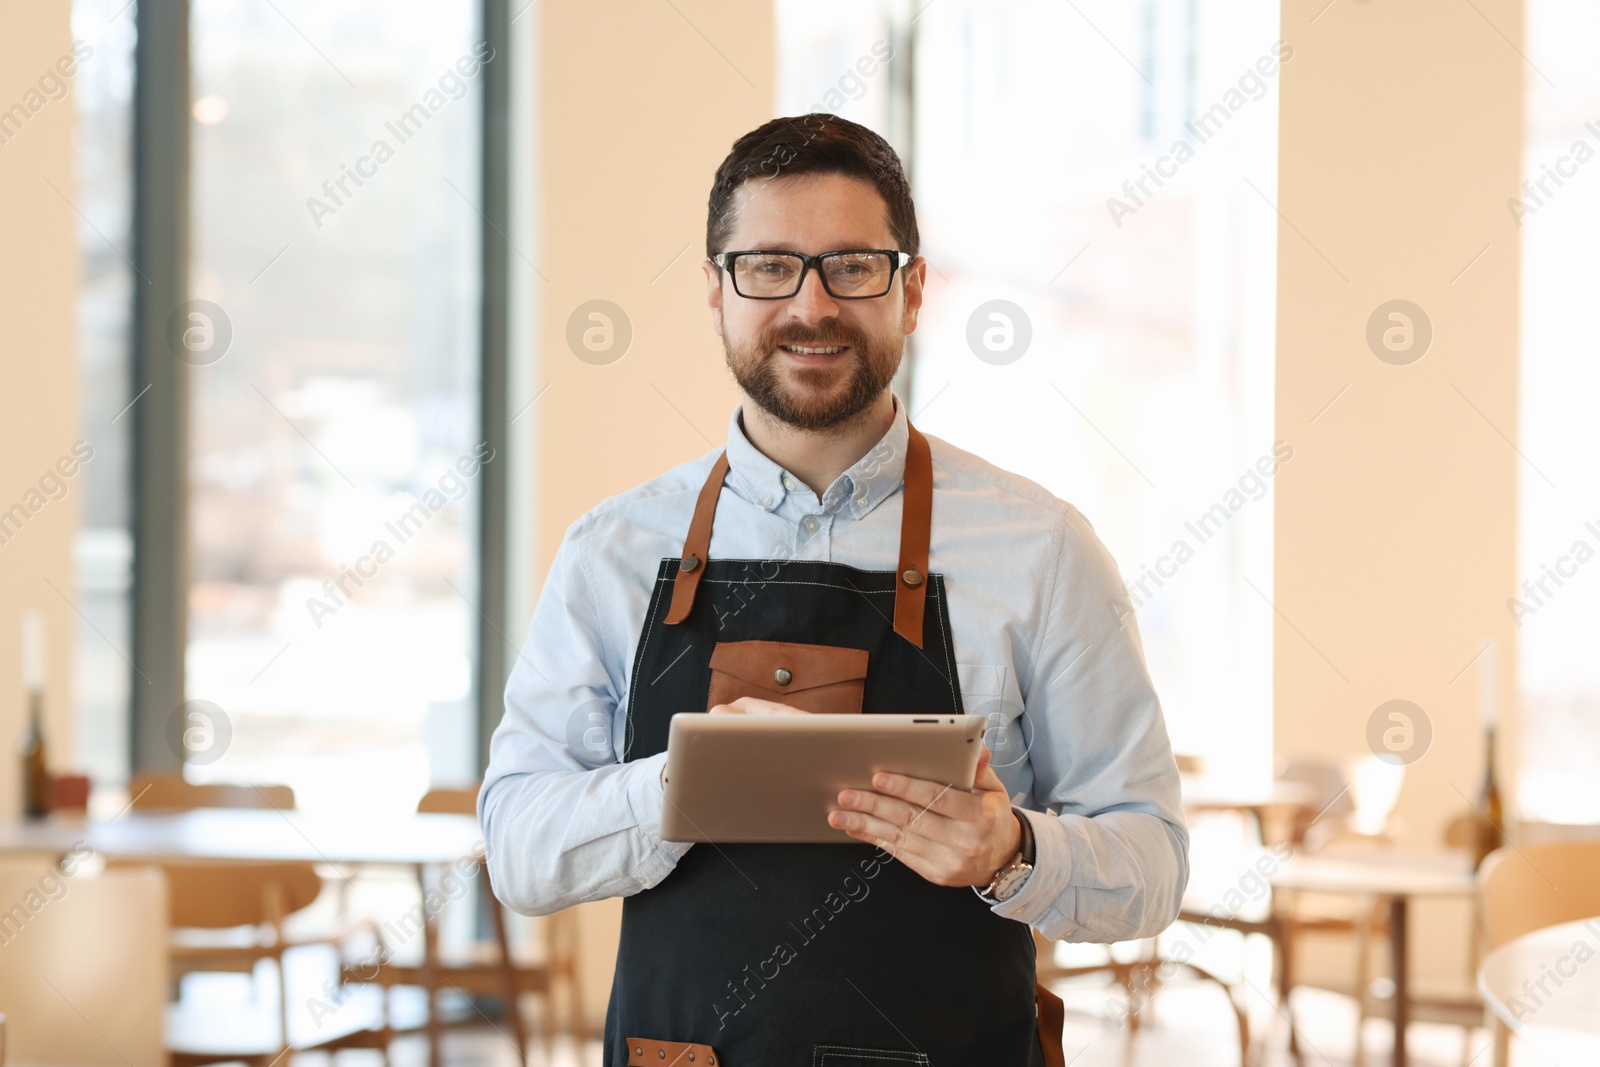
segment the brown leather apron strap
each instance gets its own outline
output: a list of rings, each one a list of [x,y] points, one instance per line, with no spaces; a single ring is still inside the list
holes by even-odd
[[[628,1067],[714,1067],[718,1067],[718,1059],[713,1047],[703,1044],[628,1037]]]
[[[708,554],[713,519],[722,485],[729,469],[726,450],[719,456],[699,494],[690,527],[680,558],[679,569],[674,579],[673,595],[665,622],[672,624],[680,623],[689,615]]]
[[[923,624],[930,543],[932,493],[931,451],[925,437],[907,421],[908,437],[904,481],[904,492],[894,615],[894,630],[919,649],[923,644]]]
[[[1046,1067],[1065,1067],[1063,1040],[1064,1014],[1064,1001],[1042,984],[1036,984],[1037,1026]]]
[[[908,436],[904,478],[904,495],[896,576],[894,631],[918,648],[923,646],[923,624],[931,534],[932,480],[931,452],[925,436],[907,421]],[[718,458],[701,489],[680,558],[666,623],[677,624],[688,618],[709,553],[711,529],[720,492],[729,468],[726,450]]]

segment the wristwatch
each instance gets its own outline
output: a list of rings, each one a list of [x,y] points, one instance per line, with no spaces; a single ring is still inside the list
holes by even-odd
[[[996,872],[988,885],[978,891],[980,896],[991,903],[1003,902],[1013,896],[1021,887],[1033,870],[1035,855],[1034,838],[1029,820],[1014,806],[1012,810],[1018,820],[1022,836],[1018,852]]]

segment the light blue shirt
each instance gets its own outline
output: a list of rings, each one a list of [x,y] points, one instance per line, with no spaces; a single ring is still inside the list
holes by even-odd
[[[1178,771],[1119,570],[1083,514],[1038,485],[929,435],[934,484],[929,570],[944,574],[958,679],[965,712],[988,716],[993,767],[1035,832],[1036,866],[1016,894],[991,909],[1058,940],[1108,942],[1155,935],[1175,918],[1188,877],[1188,834],[1181,815]],[[502,901],[521,914],[547,914],[578,903],[639,892],[662,882],[692,845],[660,838],[664,753],[623,763],[630,672],[661,558],[679,557],[701,486],[720,450],[715,449],[594,507],[567,529],[539,598],[526,641],[513,666],[478,805],[494,888]],[[868,570],[894,570],[898,557],[907,416],[897,397],[895,420],[884,438],[820,497],[749,443],[736,405],[728,428],[729,475],[721,491],[710,544],[710,557],[833,561]]]

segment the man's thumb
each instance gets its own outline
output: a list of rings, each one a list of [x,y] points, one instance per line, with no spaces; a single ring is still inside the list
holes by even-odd
[[[974,785],[974,790],[997,790],[1004,791],[1005,787],[991,767],[991,751],[985,744],[981,750],[980,757],[975,774]]]

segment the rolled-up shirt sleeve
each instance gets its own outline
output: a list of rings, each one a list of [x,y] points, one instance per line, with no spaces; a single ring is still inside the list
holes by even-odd
[[[1023,711],[1033,731],[1028,751],[1037,810],[1025,810],[1037,840],[1034,870],[1013,897],[991,908],[998,914],[1026,922],[1054,940],[1108,942],[1155,936],[1176,918],[1189,875],[1188,833],[1182,817],[1179,779],[1159,699],[1148,673],[1134,615],[1114,560],[1082,513],[1068,506],[1058,529],[1060,541],[1044,624],[1040,629]]]
[[[593,516],[585,516],[567,529],[537,603],[527,637],[515,660],[505,690],[505,715],[492,736],[488,766],[477,802],[484,835],[494,895],[514,911],[530,915],[548,914],[582,902],[637,893],[664,880],[691,844],[662,841],[659,828],[663,797],[660,776],[666,753],[622,763],[624,726],[618,705],[626,684],[608,669],[608,656],[620,661],[621,651],[603,647],[604,631],[594,595],[585,545]]]

